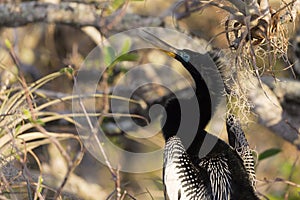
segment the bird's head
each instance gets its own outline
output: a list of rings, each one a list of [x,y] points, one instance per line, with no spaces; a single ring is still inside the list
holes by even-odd
[[[207,66],[207,55],[185,49],[180,50],[170,45],[157,37],[151,33],[147,31],[143,30],[141,36],[142,38],[150,43],[164,53],[180,62],[182,65],[189,73],[192,77],[195,83],[195,97],[197,98],[198,104],[194,106],[200,106],[200,114],[199,129],[204,129],[208,123],[211,117],[211,101],[210,96],[207,85],[201,75],[201,67]],[[181,114],[182,114],[180,106],[179,101],[175,99],[172,99],[165,105],[167,117],[165,123],[163,127],[163,131],[166,139],[170,136],[175,135],[181,121]],[[188,105],[189,109],[195,110],[192,105]]]

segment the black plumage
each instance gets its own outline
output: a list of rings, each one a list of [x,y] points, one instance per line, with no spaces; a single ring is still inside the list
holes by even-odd
[[[240,123],[236,118],[234,115],[230,114],[227,117],[226,123],[227,133],[228,133],[229,145],[236,151],[243,161],[244,165],[249,177],[250,182],[254,189],[256,184],[255,165],[254,158],[252,153],[252,149],[250,147]]]
[[[201,200],[253,200],[257,199],[254,188],[243,160],[237,149],[233,144],[229,145],[222,140],[204,130],[211,118],[212,112],[212,104],[211,97],[215,98],[214,94],[221,91],[216,90],[210,93],[207,85],[201,74],[201,68],[210,68],[210,65],[216,65],[215,59],[210,59],[209,53],[205,54],[198,53],[188,50],[178,50],[162,41],[150,33],[144,31],[147,35],[147,39],[149,42],[149,37],[157,41],[153,42],[157,46],[158,42],[168,49],[172,49],[174,51],[169,51],[162,49],[165,53],[179,61],[182,65],[191,75],[195,83],[195,95],[188,99],[181,99],[173,98],[168,101],[165,106],[166,114],[162,120],[162,130],[165,141],[164,157],[163,180],[165,187],[165,197],[171,200]],[[195,135],[188,135],[194,138],[187,150],[184,146],[182,139],[178,135],[194,133],[195,131]],[[234,125],[227,123],[230,133],[230,139],[237,140],[243,137],[236,137]],[[189,116],[196,118],[197,124],[192,124],[191,119],[183,120],[183,113],[193,113]],[[204,146],[212,147],[210,151],[203,156],[199,156],[200,149]],[[210,76],[218,75],[217,71],[212,70]],[[195,113],[195,107],[199,109]],[[217,80],[214,84],[218,85]]]
[[[195,96],[190,99],[183,99],[179,100],[175,98],[170,100],[165,106],[166,112],[166,116],[162,130],[166,143],[164,157],[164,183],[166,186],[166,194],[169,199],[211,199],[215,200],[230,199],[259,199],[256,195],[250,178],[243,161],[237,150],[233,148],[223,141],[215,136],[208,133],[204,130],[211,117],[211,101],[208,88],[197,68],[177,53],[175,57],[188,71],[195,82]],[[193,107],[189,106],[189,102],[193,100],[192,98],[196,98],[199,105],[200,111],[198,115],[199,121],[196,135],[193,141],[186,151],[180,138],[175,135],[182,130],[188,132],[190,128],[188,123],[183,125],[179,130],[179,124],[181,127],[181,107],[188,109],[192,112]],[[201,158],[199,156],[199,152],[204,140],[215,141],[216,143],[208,154]],[[188,54],[188,50],[179,51],[180,55]],[[180,103],[187,106],[180,106]],[[205,58],[204,54],[201,58]]]

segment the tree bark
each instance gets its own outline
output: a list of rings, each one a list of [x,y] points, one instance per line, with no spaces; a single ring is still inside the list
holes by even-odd
[[[37,2],[23,2],[18,4],[0,4],[0,27],[17,27],[26,25],[30,23],[35,23],[39,22],[71,25],[77,27],[92,26],[98,28],[103,28],[117,17],[118,13],[114,13],[114,14],[107,17],[101,17],[101,11],[104,7],[98,4],[85,2],[84,3],[74,2],[62,2],[58,4],[47,3]],[[121,21],[118,25],[117,31],[125,30],[142,26],[157,26],[161,24],[162,20],[157,17],[148,18],[144,18],[134,14],[128,14],[126,13],[124,17],[122,17]]]
[[[294,145],[300,150],[300,87],[300,83],[296,81],[289,80],[284,82],[277,82],[272,78],[266,78],[262,80],[269,85],[263,84],[263,89],[259,84],[257,78],[253,77],[248,85],[249,92],[248,96],[249,100],[253,103],[253,110],[258,116],[259,123],[273,131],[277,135],[282,138]]]

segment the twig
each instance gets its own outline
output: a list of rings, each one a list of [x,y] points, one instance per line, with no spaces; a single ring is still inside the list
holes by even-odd
[[[129,1],[130,0],[125,0],[125,2],[123,6],[118,10],[116,14],[114,14],[115,18],[111,18],[113,19],[104,27],[102,28],[105,28],[105,32],[102,33],[106,34],[107,31],[112,29],[115,25],[119,23],[125,15],[126,13],[126,9],[128,5]]]
[[[116,172],[116,176],[115,185],[117,193],[117,198],[115,199],[120,200],[121,200],[122,196],[121,192],[120,179],[119,169],[117,169]]]
[[[122,195],[120,199],[120,200],[124,200],[125,196],[126,198],[127,192],[126,190],[125,190]]]
[[[101,142],[97,136],[98,131],[97,130],[92,123],[88,114],[82,101],[82,98],[79,98],[79,104],[85,116],[89,126],[91,132],[93,137],[94,137],[97,144],[100,149],[101,152],[104,158],[106,164],[109,169],[110,172],[114,180],[115,180],[116,174],[115,176],[115,171],[113,169],[105,151],[101,143]],[[78,86],[77,85],[77,81],[75,77],[74,78],[74,87]]]
[[[252,46],[251,42],[250,42],[249,47],[250,45],[250,53],[253,66],[255,75],[258,81],[259,85],[263,91],[268,100],[275,106],[278,107],[278,105],[274,103],[267,93],[266,92],[263,87],[263,84],[261,79],[260,76],[257,65],[256,61],[255,52],[253,45]],[[245,17],[245,22],[247,29],[249,41],[250,41],[252,36],[251,37],[250,24],[250,19],[248,16],[246,19]]]
[[[294,187],[300,188],[300,184],[297,184],[293,182],[280,178],[276,178],[273,180],[269,180],[265,178],[266,179],[260,180],[259,181],[264,183],[267,184],[272,184],[276,182],[279,182],[287,184]]]
[[[3,185],[6,191],[9,191],[11,195],[10,196],[11,199],[17,200],[16,194],[15,196],[13,192],[14,191],[10,188],[9,184],[10,185],[2,171],[0,171],[0,179],[2,184],[0,185]],[[1,193],[3,193],[5,192],[0,190]]]
[[[36,162],[39,169],[39,175],[38,182],[36,188],[34,199],[34,200],[38,200],[36,199],[38,198],[42,200],[44,200],[43,196],[40,194],[39,190],[42,186],[42,181],[40,181],[42,178],[42,167],[39,159],[35,153],[31,150],[28,150],[28,153],[30,153],[32,157],[33,157]]]
[[[50,141],[54,144],[61,154],[67,163],[68,167],[67,172],[63,181],[57,190],[54,199],[57,199],[60,195],[62,191],[62,190],[65,185],[70,174],[76,166],[77,163],[73,162],[65,150],[61,145],[58,140],[47,132],[47,130],[37,123],[37,119],[34,108],[31,93],[25,80],[23,73],[22,73],[18,59],[14,50],[11,46],[8,46],[8,49],[11,56],[19,71],[19,81],[21,84],[25,92],[26,101],[29,107],[29,109],[34,127],[43,134],[47,136]],[[24,168],[26,171],[26,166]],[[33,199],[30,197],[29,195],[30,199]]]
[[[147,192],[150,196],[151,200],[154,200],[154,197],[153,196],[148,189],[147,187],[146,190]]]
[[[29,172],[26,164],[27,162],[27,151],[26,144],[24,141],[24,154],[23,152],[24,157],[21,161],[22,165],[22,175],[24,178],[26,182],[26,185],[28,197],[29,200],[33,200],[32,193],[30,186],[30,184],[31,186],[30,181],[27,175],[28,173],[29,175]]]

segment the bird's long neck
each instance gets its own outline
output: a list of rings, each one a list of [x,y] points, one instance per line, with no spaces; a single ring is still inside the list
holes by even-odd
[[[188,71],[192,77],[195,83],[195,97],[197,98],[198,106],[200,110],[199,115],[200,116],[198,128],[197,132],[190,146],[188,147],[187,152],[188,154],[197,156],[203,143],[207,133],[204,129],[205,129],[211,118],[212,110],[211,110],[212,105],[208,87],[199,71],[199,69],[195,68],[200,66],[194,66],[189,62],[181,62]]]
[[[196,105],[191,105],[196,107],[195,108],[188,106],[191,109],[195,109],[199,108],[200,111],[198,117],[197,115],[199,121],[197,129],[196,139],[192,143],[191,147],[199,149],[198,144],[202,144],[204,139],[205,135],[200,133],[206,133],[204,130],[206,126],[210,120],[211,116],[211,101],[209,91],[207,86],[203,78],[198,70],[189,62],[185,62],[180,56],[176,56],[175,59],[181,62],[188,71],[192,77],[195,83],[195,96],[192,98],[196,98],[196,101],[190,101],[190,103],[195,102],[199,103]],[[163,119],[164,122],[162,130],[163,134],[166,141],[171,137],[176,135],[178,131],[181,121],[181,109],[179,101],[177,98],[173,98],[166,105],[165,109],[167,114]],[[183,101],[188,101],[187,99]],[[195,117],[194,115],[190,117]],[[188,131],[190,130],[185,130]]]
[[[177,58],[184,66],[188,71],[192,77],[195,83],[195,97],[197,98],[198,106],[200,110],[200,117],[198,130],[204,130],[209,121],[210,121],[212,112],[211,109],[211,100],[208,87],[200,73],[199,69],[198,69],[189,62],[185,62],[180,60],[180,58]]]

